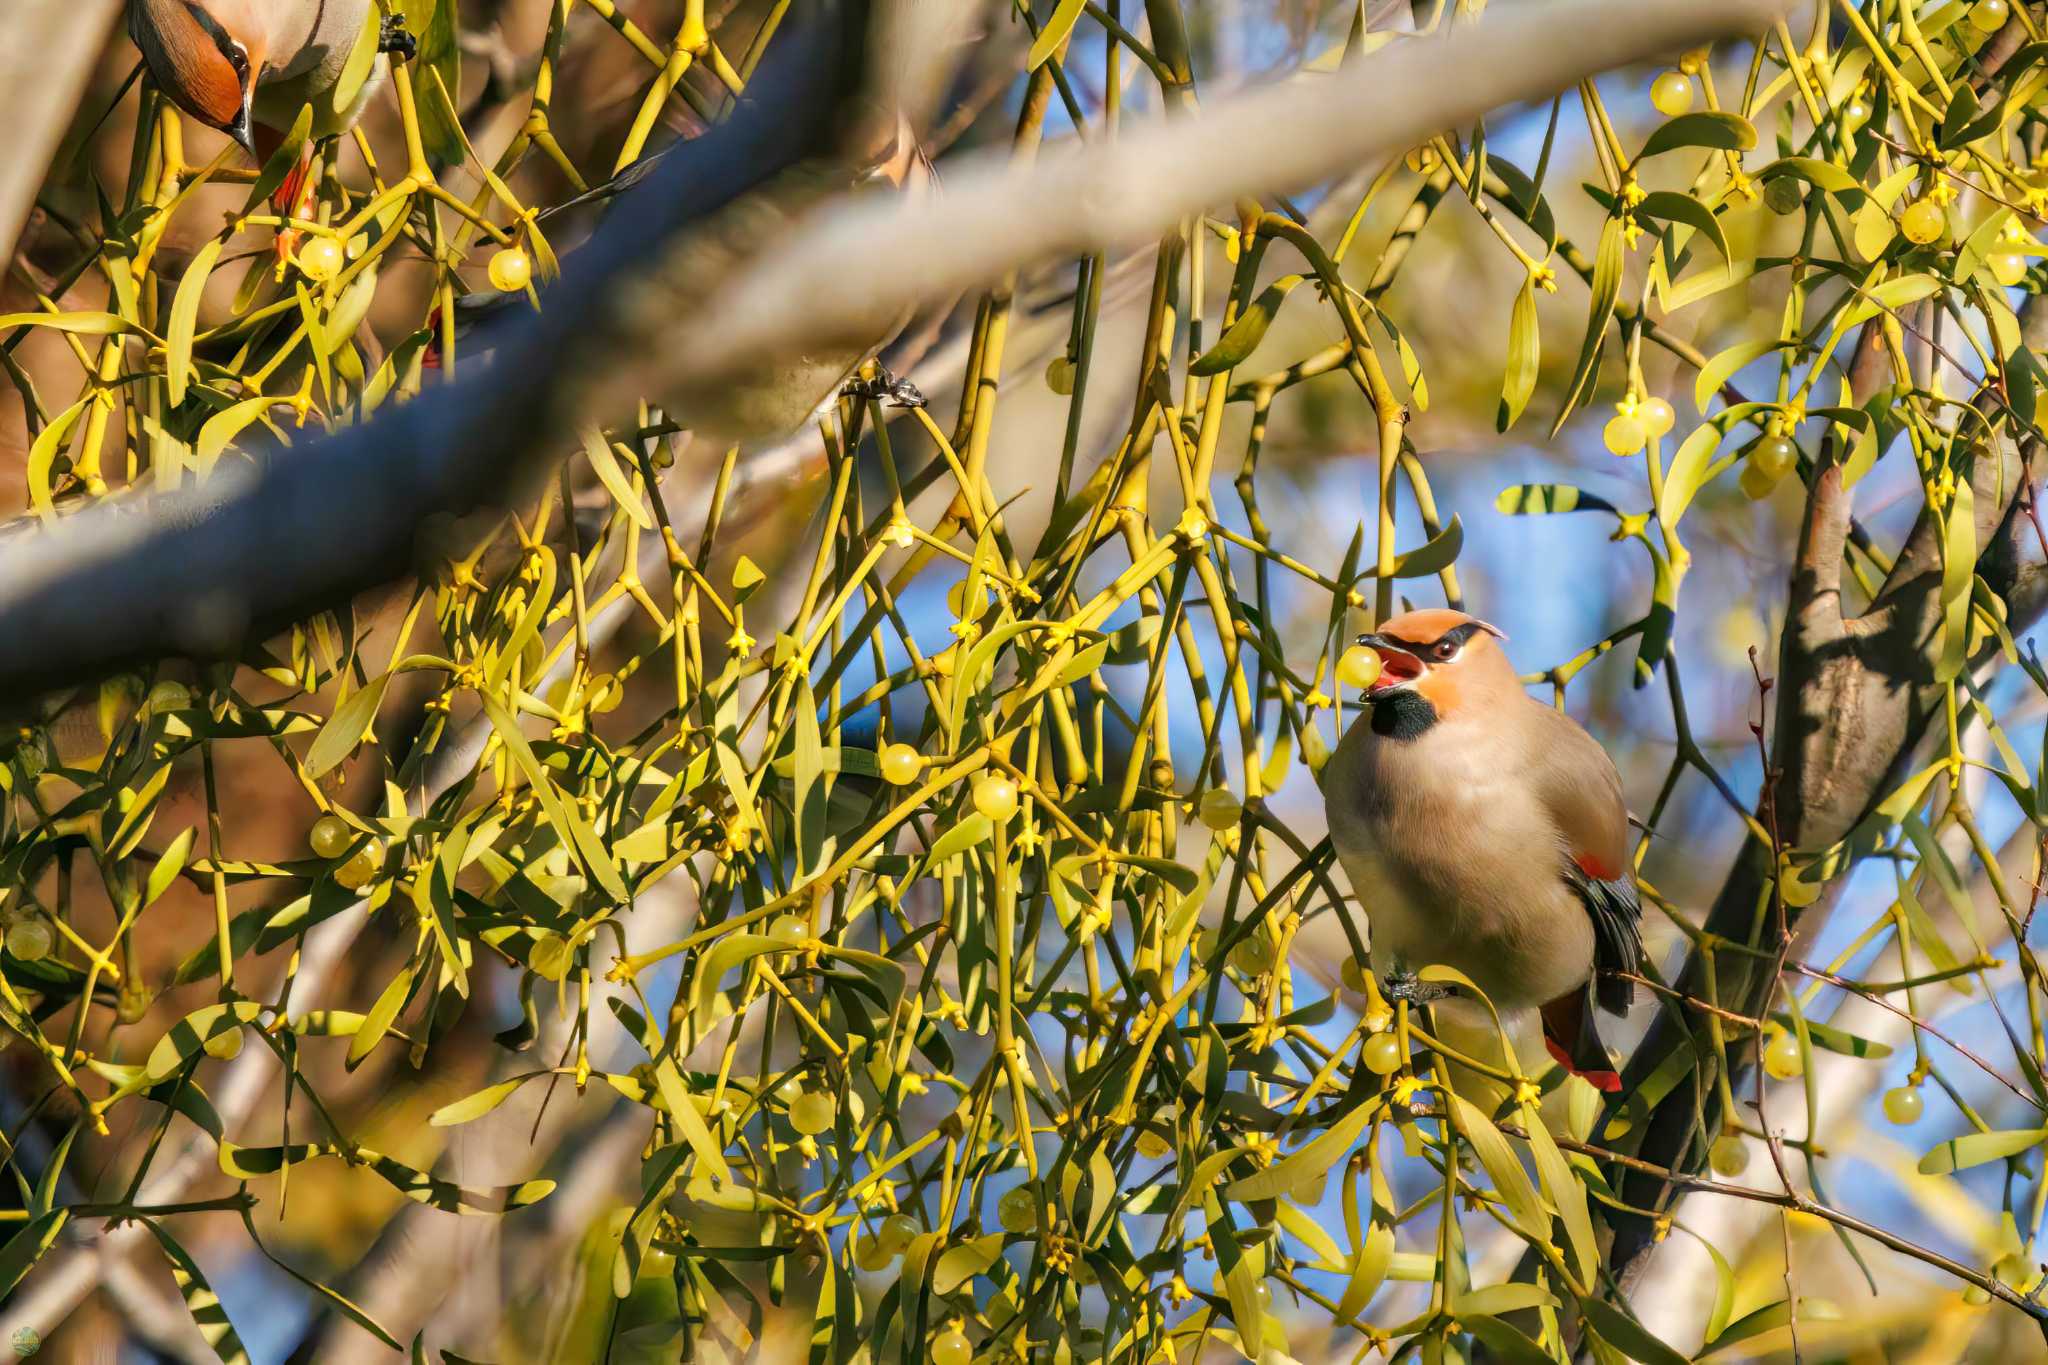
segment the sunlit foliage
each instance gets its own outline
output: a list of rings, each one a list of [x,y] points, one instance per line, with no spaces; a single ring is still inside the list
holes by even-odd
[[[1094,257],[963,306],[949,406],[899,406],[881,386],[850,391],[771,451],[706,449],[687,413],[646,408],[568,455],[568,474],[503,525],[437,564],[393,600],[307,621],[220,666],[172,662],[53,698],[15,737],[3,770],[0,1019],[31,1099],[11,1118],[1,1288],[67,1247],[68,1223],[137,1220],[224,1359],[241,1349],[176,1219],[202,1209],[240,1214],[260,1248],[293,1182],[326,1165],[439,1209],[506,1218],[561,1197],[570,1152],[513,1147],[515,1170],[454,1179],[364,1145],[322,1088],[365,1062],[433,1074],[481,1015],[498,1034],[425,1120],[534,1126],[584,1091],[645,1112],[637,1202],[587,1218],[563,1253],[581,1278],[557,1321],[508,1323],[494,1339],[506,1358],[734,1358],[786,1319],[812,1360],[1684,1359],[1614,1290],[1600,1226],[1623,1205],[1616,1161],[1659,1103],[1719,1099],[1677,1163],[1681,1185],[1725,1184],[1833,1224],[1863,1255],[1911,1255],[2041,1318],[2037,1289],[2045,1136],[2040,974],[2025,940],[2041,873],[2001,870],[1968,775],[1990,773],[1985,799],[2029,851],[2042,813],[2032,767],[2001,726],[2039,669],[1983,568],[1972,474],[2037,440],[2042,369],[2026,342],[2047,185],[2039,11],[2002,1],[1821,7],[1820,21],[1567,91],[1514,160],[1489,150],[1486,126],[1451,130],[1330,194],[1227,206],[1157,244],[1141,340],[1120,350],[1097,334],[1116,257]],[[1756,961],[1782,984],[1761,1013],[1670,986],[1676,964],[1641,969],[1693,1045],[1643,1075],[1607,1117],[1591,1090],[1516,1060],[1457,1058],[1501,1084],[1484,1106],[1446,1085],[1446,1045],[1365,964],[1371,887],[1347,888],[1313,825],[1296,828],[1267,800],[1319,770],[1354,711],[1369,662],[1344,655],[1405,594],[1458,603],[1466,526],[1432,494],[1432,452],[1409,439],[1432,385],[1497,396],[1497,426],[1533,439],[1591,426],[1631,475],[1626,499],[1543,482],[1499,492],[1500,511],[1601,518],[1643,590],[1627,617],[1535,680],[1569,701],[1590,668],[1665,690],[1676,741],[1663,783],[1639,796],[1646,852],[1680,783],[1714,786],[1774,872],[1746,940],[1705,933],[1697,908],[1644,885],[1659,912],[1713,965]],[[546,199],[566,200],[641,156],[665,119],[717,122],[772,45],[784,6],[744,5],[710,29],[698,3],[671,33],[646,33],[607,0],[562,0],[535,47],[511,54],[523,115],[486,163],[466,125],[451,0],[405,0],[422,52],[390,73],[396,118],[316,147],[318,198],[301,219],[266,202],[305,139],[291,139],[249,187],[245,209],[191,231],[199,190],[241,178],[145,81],[124,176],[93,182],[66,270],[3,319],[8,357],[30,331],[58,333],[77,363],[62,390],[8,362],[33,434],[19,498],[42,521],[137,484],[170,487],[271,443],[372,419],[476,362],[458,299],[494,291],[542,306],[558,269]],[[1692,557],[1687,513],[1732,486],[1751,499],[1909,465],[1941,534],[1938,638],[1921,642],[1944,711],[1931,752],[1854,829],[1822,846],[1788,846],[1690,731],[1673,643]],[[2003,1165],[1993,1234],[1955,1260],[1836,1212],[1822,1159],[1854,1153],[1783,1133],[1788,1115],[1816,1112],[1818,1053],[1880,1058],[1894,1045],[1827,1024],[1843,989],[1911,1020],[1912,1077],[1882,1101],[1896,1123],[1941,1110],[1919,1170]],[[1204,7],[1174,2],[1014,6],[1004,123],[1018,154],[1180,105],[1206,81]],[[1370,414],[1376,473],[1348,552],[1309,562],[1269,531],[1260,503],[1268,425],[1322,375]],[[1476,5],[1280,7],[1267,17],[1306,79],[1344,80],[1348,61],[1430,40]],[[1518,280],[1503,316],[1397,317],[1393,285],[1417,243],[1454,222]],[[637,62],[627,130],[600,153],[563,146],[550,101],[563,48],[584,24]],[[1718,1278],[1706,1344],[1753,1348],[1844,1329],[1771,1298],[1736,1313],[1737,1269],[1709,1242]],[[1939,1043],[1920,1017],[1938,986],[2010,1001],[2009,1044],[1992,1057]],[[1859,860],[1883,860],[1893,893],[1842,900],[1833,962],[1804,962],[1783,929]],[[1027,470],[990,460],[998,414],[1043,383],[1069,416]],[[302,848],[280,857],[216,776],[317,806]],[[1005,342],[1021,300],[1065,310],[1067,342],[1044,372],[1018,373]],[[1897,549],[1857,526],[1842,547],[1844,593],[1860,611],[1892,570]],[[1104,445],[1080,411],[1091,385],[1137,372],[1136,404]],[[1961,1073],[1993,1072],[2028,1116],[2005,1127],[1963,1101]],[[164,902],[195,893],[211,908],[164,971]],[[334,969],[358,933],[398,946],[395,968],[351,980]],[[1313,313],[1336,339],[1280,354],[1276,315]],[[1505,363],[1416,342],[1505,330]],[[1686,311],[1722,307],[1744,325],[1702,350]],[[404,1344],[309,1272],[323,1309]],[[1335,923],[1349,960],[1296,951],[1305,928]],[[1590,137],[1589,184],[1552,157],[1562,135]],[[1737,1096],[1759,1055],[1772,1107]],[[1657,391],[1645,357],[1685,367],[1676,389]],[[189,810],[166,795],[196,770],[204,797]],[[59,1136],[25,1160],[14,1128]]]

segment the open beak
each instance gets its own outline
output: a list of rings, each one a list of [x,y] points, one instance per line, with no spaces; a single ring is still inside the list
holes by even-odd
[[[1382,667],[1380,675],[1368,688],[1368,697],[1412,684],[1426,672],[1426,666],[1420,658],[1404,647],[1374,633],[1359,635],[1357,643],[1372,648],[1380,656]]]

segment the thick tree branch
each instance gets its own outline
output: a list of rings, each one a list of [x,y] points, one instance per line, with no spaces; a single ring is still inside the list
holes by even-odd
[[[121,6],[119,0],[10,0],[5,18],[0,20],[0,127],[7,130],[8,152],[0,162],[0,265],[10,260],[50,161],[68,127]]]
[[[835,340],[870,338],[904,311],[1045,259],[1101,250],[1166,231],[1188,214],[1244,196],[1296,189],[1512,102],[1546,96],[1590,74],[1726,34],[1762,29],[1782,10],[1774,0],[1565,0],[1501,9],[1442,38],[1400,43],[1325,80],[1292,82],[1097,144],[1048,152],[1028,169],[988,160],[949,175],[946,194],[926,201],[855,202],[796,226],[715,298],[644,287],[647,263],[666,258],[686,226],[813,148],[831,52],[818,42],[766,87],[774,96],[671,155],[571,263],[546,312],[506,337],[491,368],[350,430],[179,494],[94,507],[47,531],[0,542],[0,699],[16,699],[132,661],[172,654],[211,654],[409,571],[454,518],[511,502],[570,447],[577,426],[619,415],[641,394],[673,395],[679,413],[761,363]]]

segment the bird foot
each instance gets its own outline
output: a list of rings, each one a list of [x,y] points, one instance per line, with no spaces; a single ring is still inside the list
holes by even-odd
[[[389,55],[401,62],[412,61],[418,54],[418,40],[406,29],[403,17],[398,15],[383,17],[379,30],[378,53]]]
[[[877,363],[877,376],[871,380],[857,377],[846,384],[842,391],[847,396],[862,400],[881,400],[891,407],[903,409],[924,408],[928,400],[910,380],[897,378]]]
[[[1398,968],[1384,978],[1384,994],[1389,1001],[1405,1000],[1412,1004],[1425,1005],[1456,994],[1454,987],[1422,981],[1414,972]]]

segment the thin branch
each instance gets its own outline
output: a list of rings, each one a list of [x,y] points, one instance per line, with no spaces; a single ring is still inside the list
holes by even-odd
[[[1946,1044],[2030,1106],[2038,1110],[2048,1110],[2037,1097],[2025,1091],[1994,1068],[1980,1056],[1929,1022],[1894,1004],[1877,991],[1826,970],[1798,962],[1787,962],[1784,969],[1836,986],[1852,993],[1888,1011]]]
[[[1990,1275],[1854,1216],[1846,1214],[1790,1189],[1782,1193],[1733,1184],[1676,1170],[1622,1152],[1556,1135],[1553,1140],[1558,1147],[1649,1176],[1686,1190],[1720,1194],[1808,1214],[1876,1242],[1896,1252],[1929,1265],[1978,1288],[2029,1315],[2048,1338],[2048,1309]],[[1503,1133],[1526,1140],[1527,1133],[1517,1125],[1504,1122],[1497,1125]]]

